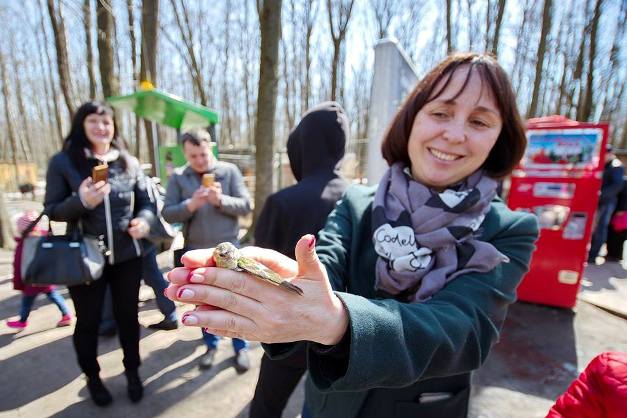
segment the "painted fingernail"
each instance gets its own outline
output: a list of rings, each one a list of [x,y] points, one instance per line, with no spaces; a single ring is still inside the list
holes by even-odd
[[[205,333],[209,333],[209,332],[208,328],[204,327],[203,326],[202,331]]]
[[[192,279],[191,278],[193,275],[194,274],[192,270],[191,269],[188,273],[188,274],[186,278],[186,279],[188,282]]]
[[[184,314],[181,320],[184,325],[197,325],[198,323],[198,318],[191,314],[188,313]]]
[[[182,299],[190,299],[194,297],[195,293],[195,292],[191,290],[186,288],[183,288],[179,290],[177,294],[177,298]]]
[[[310,250],[314,248],[315,246],[316,240],[315,236],[312,235],[309,242],[308,246]]]
[[[199,274],[193,274],[189,277],[189,281],[193,283],[199,283],[203,282],[204,278],[204,276]]]

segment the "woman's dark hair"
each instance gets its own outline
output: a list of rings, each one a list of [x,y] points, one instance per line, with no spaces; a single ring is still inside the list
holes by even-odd
[[[492,92],[504,124],[498,138],[482,167],[488,175],[497,179],[507,176],[516,166],[524,154],[527,142],[524,126],[518,110],[514,93],[507,75],[496,59],[489,55],[472,53],[450,55],[429,72],[416,86],[406,99],[389,126],[382,144],[382,155],[389,165],[399,161],[411,166],[407,148],[410,134],[416,116],[424,105],[440,96],[450,83],[454,73],[461,68],[468,68],[468,74],[462,87],[455,97],[461,95],[468,83],[473,72],[479,75],[484,86],[488,86]],[[443,83],[436,92],[436,87],[442,82]]]
[[[72,119],[72,123],[70,131],[63,143],[63,150],[67,152],[72,162],[84,178],[90,175],[92,167],[97,164],[97,161],[91,161],[87,159],[84,150],[86,148],[92,150],[92,145],[85,133],[84,124],[86,118],[91,114],[108,115],[114,120],[114,137],[110,146],[121,151],[122,161],[126,170],[128,163],[125,142],[118,136],[118,132],[114,117],[113,109],[105,104],[97,101],[91,101],[83,104],[78,108]]]

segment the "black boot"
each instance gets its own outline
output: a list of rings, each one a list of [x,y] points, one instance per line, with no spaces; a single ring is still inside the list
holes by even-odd
[[[104,385],[99,376],[87,377],[87,387],[91,397],[97,406],[103,407],[108,405],[112,403],[113,399],[110,393]]]
[[[127,389],[128,396],[130,400],[134,403],[138,402],[142,399],[143,395],[143,385],[138,374],[138,372],[135,368],[135,370],[129,370],[125,371],[126,376],[128,384]]]

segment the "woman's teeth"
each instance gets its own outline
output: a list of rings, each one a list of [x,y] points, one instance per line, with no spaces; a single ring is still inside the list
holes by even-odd
[[[460,157],[452,154],[448,154],[434,149],[429,149],[432,155],[439,159],[447,161],[451,161],[455,160]]]

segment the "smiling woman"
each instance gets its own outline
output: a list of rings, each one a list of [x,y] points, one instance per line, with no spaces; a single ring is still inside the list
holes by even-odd
[[[390,166],[377,188],[351,187],[330,215],[316,245],[313,235],[305,235],[296,246],[296,262],[271,250],[252,247],[241,249],[242,253],[267,266],[303,290],[303,297],[290,294],[242,273],[215,267],[212,249],[194,251],[183,257],[184,268],[171,271],[168,297],[200,305],[187,315],[184,324],[207,327],[213,333],[262,341],[270,358],[284,358],[304,344],[307,353],[309,373],[303,417],[463,417],[467,416],[471,372],[482,364],[499,335],[509,304],[515,300],[515,290],[529,264],[538,230],[534,216],[511,212],[496,195],[497,180],[511,172],[521,158],[527,142],[507,75],[491,56],[460,53],[446,58],[421,80],[398,111],[384,139],[381,152]],[[206,304],[220,309],[205,309]]]

